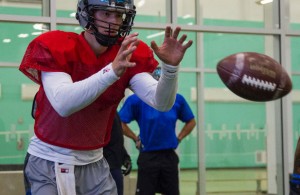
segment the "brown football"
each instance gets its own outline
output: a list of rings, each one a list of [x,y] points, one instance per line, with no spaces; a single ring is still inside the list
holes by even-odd
[[[290,78],[283,66],[276,61],[272,58],[266,55],[258,53],[252,52],[241,52],[226,57],[219,61],[217,65],[217,71],[219,76],[225,85],[234,93],[239,96],[248,100],[261,102],[275,100],[281,98],[289,93],[292,89],[292,83]]]

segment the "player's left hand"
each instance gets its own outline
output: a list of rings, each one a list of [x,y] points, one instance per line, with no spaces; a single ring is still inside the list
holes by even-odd
[[[175,66],[178,66],[181,61],[183,58],[186,51],[192,44],[192,40],[189,40],[185,45],[184,43],[187,37],[186,33],[182,35],[178,41],[177,38],[181,30],[181,28],[180,27],[176,27],[173,33],[173,29],[169,26],[167,26],[165,30],[165,36],[163,44],[160,46],[157,45],[155,41],[151,41],[151,47],[160,60],[167,64]]]

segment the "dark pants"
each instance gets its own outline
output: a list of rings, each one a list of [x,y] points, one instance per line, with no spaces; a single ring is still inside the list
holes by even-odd
[[[123,175],[121,169],[110,169],[111,174],[113,178],[114,179],[117,186],[118,195],[123,195],[123,187],[124,189],[123,182]]]
[[[31,154],[27,153],[24,161],[24,166],[23,170],[24,182],[25,191],[26,195],[31,195],[31,189],[30,184],[25,173],[25,169],[28,162],[28,159],[30,155]]]
[[[178,167],[179,159],[177,155],[174,150],[162,150],[164,151],[144,152],[140,153],[137,161],[138,167],[138,179],[137,184],[136,195],[153,195],[156,193],[161,193],[167,195],[179,195],[179,188]]]
[[[290,194],[288,195],[300,195],[300,185],[299,184],[295,184],[290,182]]]
[[[289,175],[290,176],[289,180],[290,178],[290,194],[288,195],[300,195],[300,175],[298,173],[294,173]],[[299,145],[299,141],[298,139],[298,143]]]

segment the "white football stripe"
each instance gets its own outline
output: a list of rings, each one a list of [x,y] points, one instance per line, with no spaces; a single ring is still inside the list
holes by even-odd
[[[244,53],[240,53],[236,55],[236,60],[235,67],[239,70],[243,70],[244,66],[245,54]]]
[[[243,75],[242,82],[243,83],[247,85],[248,85],[267,91],[273,91],[276,89],[276,85],[277,84],[273,83],[266,81],[261,80],[247,75]]]

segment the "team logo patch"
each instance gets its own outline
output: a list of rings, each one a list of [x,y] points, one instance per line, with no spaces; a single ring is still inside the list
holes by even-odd
[[[69,169],[67,168],[61,168],[60,172],[63,173],[69,173]]]
[[[104,74],[110,71],[110,68],[104,68],[103,70],[103,74]]]

